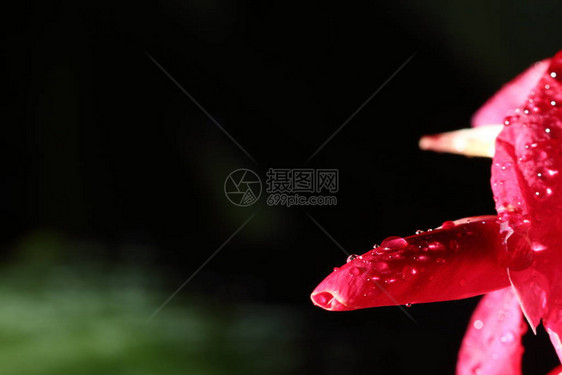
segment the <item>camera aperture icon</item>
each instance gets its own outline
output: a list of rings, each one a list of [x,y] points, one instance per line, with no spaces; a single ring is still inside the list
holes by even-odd
[[[250,169],[241,168],[230,173],[227,177],[224,184],[224,191],[227,198],[230,202],[239,207],[246,207],[251,205],[257,201],[261,195],[262,189],[262,184],[258,175]]]

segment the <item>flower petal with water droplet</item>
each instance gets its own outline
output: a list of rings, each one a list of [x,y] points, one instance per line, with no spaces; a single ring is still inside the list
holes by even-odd
[[[505,85],[497,92],[474,114],[471,122],[473,127],[486,126],[492,124],[504,124],[504,118],[518,106],[526,100],[529,93],[536,85],[539,80],[545,73],[551,59],[547,59],[536,63]]]
[[[521,342],[522,335],[526,332],[526,328],[516,295],[510,287],[487,294],[482,298],[472,316],[462,343],[457,364],[456,375],[472,375],[476,374],[487,375],[502,375],[506,374],[515,375],[521,374],[521,364],[523,349]]]
[[[496,153],[493,161],[491,182],[498,213],[502,219],[501,229],[503,233],[505,249],[509,257],[515,260],[509,268],[510,280],[515,289],[526,317],[534,329],[542,319],[546,327],[561,336],[562,329],[562,256],[562,176],[557,173],[545,173],[545,171],[558,171],[562,166],[562,111],[551,105],[552,100],[557,103],[562,101],[562,82],[557,74],[553,77],[550,73],[557,71],[562,64],[562,52],[559,52],[546,67],[544,73],[522,108],[523,112],[513,118],[510,125],[502,130],[496,141]]]
[[[316,305],[328,310],[351,310],[363,308],[390,305],[430,302],[466,298],[509,286],[505,264],[501,260],[501,245],[498,224],[494,216],[459,220],[455,224],[449,223],[444,227],[405,238],[391,237],[383,242],[383,246],[372,250],[350,261],[324,279],[312,293],[311,298]]]

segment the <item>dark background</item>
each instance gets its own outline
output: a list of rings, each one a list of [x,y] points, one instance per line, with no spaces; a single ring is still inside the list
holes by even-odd
[[[224,178],[236,168],[251,168],[263,177],[268,168],[337,168],[341,172],[337,207],[307,207],[307,211],[349,252],[361,254],[390,235],[409,235],[416,230],[437,226],[446,220],[495,212],[489,182],[490,160],[421,152],[416,148],[420,135],[468,127],[472,113],[500,86],[535,61],[553,55],[562,45],[559,8],[553,3],[437,1],[341,3],[170,0],[165,2],[24,2],[3,11],[2,84],[6,96],[2,104],[2,148],[6,153],[0,187],[3,216],[2,261],[5,267],[44,269],[66,267],[97,279],[126,270],[144,275],[142,283],[156,297],[146,305],[146,318],[258,209],[256,216],[147,325],[170,319],[169,312],[200,305],[228,331],[236,319],[249,318],[244,329],[220,355],[211,347],[195,356],[202,366],[184,373],[232,373],[351,374],[452,373],[463,333],[477,299],[413,306],[407,310],[417,320],[414,324],[396,307],[333,314],[312,306],[308,294],[333,267],[345,262],[345,255],[299,208],[268,207],[263,196],[258,204],[242,209],[229,203],[223,193]],[[527,339],[524,366],[527,374],[546,374],[557,362],[544,331]],[[146,55],[158,61],[259,163],[255,165]],[[415,52],[415,56],[308,164],[304,161]],[[186,347],[179,343],[165,348],[181,358]],[[111,366],[106,373],[126,373],[123,369]],[[15,278],[14,286],[26,282]],[[154,362],[161,352],[152,352]]]

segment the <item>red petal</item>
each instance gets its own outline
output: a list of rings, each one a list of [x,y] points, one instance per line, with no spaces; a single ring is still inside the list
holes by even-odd
[[[393,237],[386,240],[378,247],[351,261],[337,269],[318,285],[311,296],[312,301],[317,305],[328,310],[351,310],[370,307],[401,304],[431,302],[466,298],[509,286],[505,264],[501,264],[498,253],[501,249],[498,224],[494,216],[461,219],[455,223],[446,221],[442,228],[405,238]]]
[[[537,63],[532,66],[505,85],[474,114],[472,120],[472,126],[475,127],[496,124],[503,124],[505,117],[518,106],[527,99],[529,92],[533,89],[548,67],[549,59]]]
[[[503,221],[501,228],[504,236],[505,247],[510,260],[509,273],[512,284],[515,288],[525,315],[534,329],[543,318],[546,327],[557,333],[562,334],[562,174],[558,173],[562,165],[562,74],[562,52],[559,52],[552,60],[546,72],[520,110],[520,114],[509,119],[511,124],[503,129],[498,137],[492,170],[492,186],[498,212]]]
[[[507,374],[514,375],[521,374],[521,361],[524,349],[521,343],[521,338],[527,328],[523,321],[519,303],[511,287],[487,294],[483,297],[472,316],[460,350],[457,365],[457,375],[502,375]]]

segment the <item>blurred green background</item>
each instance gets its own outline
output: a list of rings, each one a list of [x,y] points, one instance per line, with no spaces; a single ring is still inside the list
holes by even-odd
[[[229,204],[222,189],[225,177],[236,168],[251,168],[263,177],[268,168],[337,168],[341,172],[337,206],[305,208],[348,252],[361,253],[389,236],[437,226],[446,220],[495,212],[489,184],[489,160],[423,153],[416,148],[420,135],[466,127],[473,112],[500,86],[535,61],[552,55],[561,48],[560,7],[556,2],[491,1],[373,2],[366,3],[209,1],[64,1],[11,3],[1,14],[2,42],[1,74],[5,100],[1,102],[3,169],[0,179],[0,205],[5,218],[0,251],[0,374],[369,374],[452,373],[463,332],[477,299],[413,306],[408,310],[416,324],[395,307],[332,314],[311,306],[308,295],[332,268],[345,262],[345,254],[298,208],[268,207],[263,200],[246,209]],[[546,373],[557,361],[543,330],[537,337],[526,337],[525,373]],[[413,52],[415,57],[309,164],[303,163]],[[253,164],[148,57],[149,52],[259,163]],[[254,218],[151,319],[156,310],[255,212]]]

